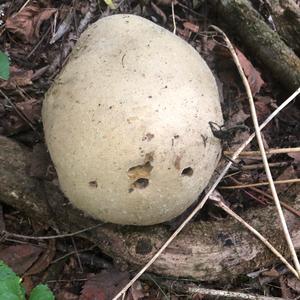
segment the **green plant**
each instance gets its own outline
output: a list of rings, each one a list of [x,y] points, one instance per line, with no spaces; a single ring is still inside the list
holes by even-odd
[[[9,59],[7,55],[4,52],[0,51],[0,78],[6,80],[10,79],[9,78]]]
[[[17,276],[15,272],[10,268],[2,261],[0,261],[0,300],[25,300],[25,290],[21,282],[23,280]],[[28,299],[31,300],[53,300],[55,299],[53,294],[47,286],[42,284],[40,284],[33,288],[30,295]]]

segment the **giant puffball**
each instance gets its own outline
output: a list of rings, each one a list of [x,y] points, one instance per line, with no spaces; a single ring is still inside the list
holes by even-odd
[[[223,123],[218,91],[214,77],[204,60],[188,43],[161,27],[140,16],[119,14],[103,18],[90,26],[80,37],[67,63],[48,92],[44,101],[42,113],[46,142],[57,172],[60,186],[65,195],[75,206],[94,218],[107,222],[122,224],[147,225],[163,222],[176,217],[194,202],[206,186],[213,173],[220,156],[220,143],[212,134],[209,122]]]

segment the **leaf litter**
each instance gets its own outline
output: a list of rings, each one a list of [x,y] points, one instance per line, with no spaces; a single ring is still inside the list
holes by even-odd
[[[19,12],[16,11],[6,19],[5,26],[7,32],[2,35],[6,38],[5,49],[1,49],[11,57],[11,77],[8,81],[0,80],[0,85],[15,104],[33,124],[40,124],[40,109],[36,108],[41,102],[45,91],[49,88],[54,76],[63,65],[64,59],[60,60],[58,64],[51,68],[54,58],[60,56],[73,43],[77,36],[76,28],[78,20],[89,12],[89,1],[76,1],[71,5],[64,1],[65,14],[61,14],[61,6],[55,5],[54,1],[40,1],[39,5],[32,1]],[[179,34],[196,48],[206,58],[208,63],[223,83],[219,87],[224,99],[225,113],[225,128],[229,129],[238,125],[245,125],[251,128],[251,124],[245,101],[245,93],[233,67],[226,49],[216,40],[207,33],[207,27],[202,19],[198,19],[192,16],[193,12],[179,8],[175,3],[175,17]],[[91,262],[83,258],[84,274],[79,274],[75,271],[77,266],[73,259],[74,268],[71,268],[71,258],[65,265],[65,270],[70,269],[70,273],[58,274],[56,279],[69,277],[69,283],[60,283],[56,281],[53,286],[58,287],[58,296],[62,299],[75,299],[86,300],[94,296],[103,299],[116,291],[123,277],[127,280],[130,275],[126,272],[121,272],[111,269],[102,271],[98,269],[95,275],[87,276],[92,266]],[[259,119],[263,119],[273,108],[275,96],[267,94],[265,88],[269,81],[264,82],[260,73],[247,56],[247,48],[245,54],[237,50],[243,68],[250,83],[251,89],[255,97]],[[169,10],[170,1],[161,2],[157,1],[144,7],[143,10],[136,6],[118,1],[118,12],[137,12],[151,19],[172,30],[172,17]],[[4,134],[19,136],[23,134],[32,134],[30,127],[0,99],[0,128],[5,129]],[[23,271],[30,264],[37,264],[36,270],[26,278],[36,280],[34,273],[48,269],[54,252],[52,251],[42,263],[40,268],[37,260],[21,263]],[[249,135],[249,131],[237,130],[229,143],[224,143],[224,148],[233,149]],[[263,174],[258,172],[246,173],[242,171],[238,179],[244,182],[251,182],[264,179]],[[136,299],[148,298],[142,285],[132,286],[129,297]],[[45,180],[45,163],[37,162],[36,166],[30,170],[32,176]],[[278,133],[278,138],[282,138],[282,131],[286,130],[283,122],[289,122],[294,119],[289,112],[284,118],[281,114],[282,121],[277,119]],[[274,139],[274,123],[269,130],[264,131],[266,141],[272,146],[277,145]],[[74,249],[65,248],[69,241],[58,241],[57,248],[57,253],[70,253]],[[46,28],[53,19],[57,19],[58,27],[55,34],[51,37],[51,32],[47,33]],[[293,158],[295,163],[299,162],[299,156],[294,153],[290,153],[282,159],[289,159]],[[18,251],[24,252],[25,248],[9,248],[11,255],[17,255]],[[279,174],[293,175],[291,168],[282,168]],[[251,199],[246,197],[241,198],[238,193],[231,193],[233,200],[237,194],[242,204]],[[87,279],[86,284],[78,283],[71,281],[83,277]],[[15,223],[16,231],[24,232],[24,228]],[[291,136],[294,140],[293,125],[289,125]],[[245,160],[247,164],[260,162],[256,160]],[[283,145],[288,146],[291,139],[283,141]],[[72,21],[69,13],[73,8],[74,12]],[[87,257],[95,257],[96,253],[88,253]],[[43,173],[36,170],[42,164]],[[20,96],[21,88],[26,98]],[[80,240],[83,250],[85,241]],[[4,125],[6,119],[12,123]],[[250,148],[257,150],[255,144]],[[103,15],[112,13],[107,10]],[[39,246],[33,246],[39,248],[40,254],[42,250]],[[8,223],[7,214],[4,220]],[[25,58],[32,52],[29,59]],[[33,152],[33,159],[37,153]]]

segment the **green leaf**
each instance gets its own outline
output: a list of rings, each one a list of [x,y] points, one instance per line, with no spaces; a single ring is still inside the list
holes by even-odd
[[[105,3],[112,9],[113,9],[113,10],[117,8],[117,7],[113,2],[113,0],[104,0]]]
[[[9,59],[7,55],[1,51],[0,52],[0,78],[5,79],[3,80],[8,80],[9,78],[9,63],[10,65]]]
[[[15,300],[24,300],[25,298],[25,291],[22,285],[21,284],[21,279],[14,273],[12,269],[7,266],[3,261],[0,261],[0,299]]]
[[[50,289],[49,289],[47,285],[39,284],[39,285],[32,289],[29,300],[53,300],[55,299],[53,294]]]

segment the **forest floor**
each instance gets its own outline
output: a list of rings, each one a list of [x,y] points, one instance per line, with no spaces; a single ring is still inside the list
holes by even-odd
[[[88,25],[102,17],[117,13],[138,14],[172,31],[176,23],[176,34],[191,44],[203,57],[216,76],[221,97],[225,123],[225,128],[216,128],[222,141],[224,151],[233,151],[249,137],[253,127],[246,92],[229,52],[220,38],[209,27],[210,23],[221,27],[223,23],[206,2],[198,7],[195,1],[184,0],[174,2],[174,14],[170,0],[144,1],[122,0],[118,3],[82,0],[45,0],[39,1],[7,0],[0,3],[0,50],[10,57],[10,79],[0,81],[0,134],[15,140],[31,149],[39,155],[39,149],[44,140],[41,118],[41,108],[44,96],[63,66],[67,63],[68,56],[81,33]],[[66,237],[47,241],[5,238],[0,243],[0,260],[4,261],[22,278],[27,294],[38,282],[46,283],[54,293],[57,299],[79,300],[95,300],[110,299],[128,282],[137,270],[120,270],[113,257],[106,256],[92,243],[78,237]],[[292,150],[299,146],[300,136],[300,109],[299,101],[288,106],[263,130],[263,138],[266,149],[280,148],[284,149],[289,148],[286,152],[268,156],[275,181],[299,178],[300,153]],[[260,155],[256,153],[241,158],[233,166],[228,176],[222,181],[221,186],[229,186],[228,189],[218,189],[222,196],[234,211],[240,212],[252,207],[265,207],[269,204],[270,190],[268,185],[256,187],[236,187],[242,185],[267,181]],[[300,283],[278,263],[261,270],[253,270],[253,274],[245,274],[243,281],[234,281],[223,284],[201,281],[201,287],[291,299],[295,299],[300,293]],[[231,36],[229,31],[229,37],[238,49],[240,62],[248,78],[254,97],[259,123],[266,119],[270,114],[289,94],[272,78],[272,74],[262,68],[256,57],[250,56],[242,41]],[[126,299],[218,299],[217,296],[206,296],[200,292],[188,295],[169,282],[177,280],[146,272],[129,290]],[[0,208],[0,229],[28,236],[44,236],[57,234],[51,227],[28,217],[22,212],[3,204]],[[42,162],[37,159],[37,163],[29,170],[30,176],[44,180],[52,180],[56,175],[49,157]],[[194,221],[213,219],[230,218],[215,207],[208,205]],[[276,185],[279,195],[286,193],[293,183]],[[196,286],[197,282],[178,278],[177,283]],[[246,150],[259,150],[255,140]]]

